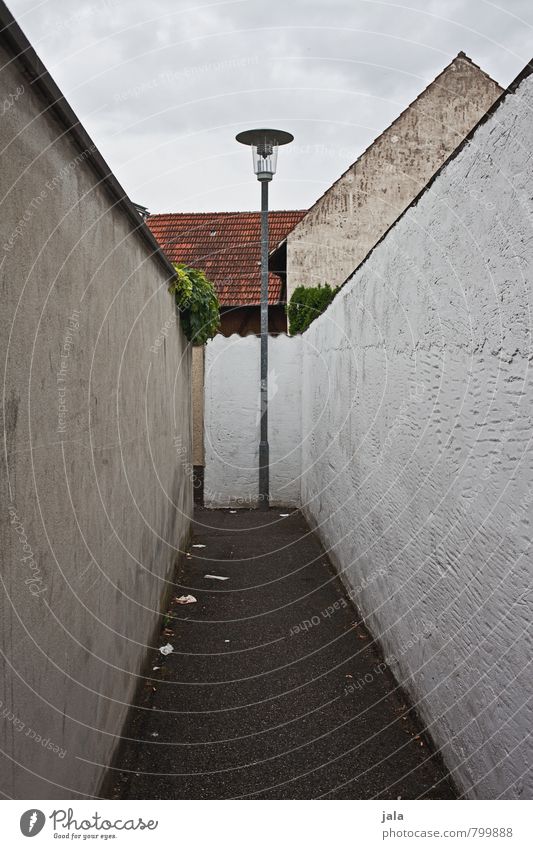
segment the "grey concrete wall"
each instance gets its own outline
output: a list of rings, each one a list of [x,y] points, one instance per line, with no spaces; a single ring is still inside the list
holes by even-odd
[[[160,604],[171,587],[174,563],[188,537],[193,485],[185,467],[191,459],[191,355],[174,314],[163,265],[151,256],[147,243],[136,234],[122,208],[113,208],[110,196],[80,153],[8,54],[0,56],[2,91],[14,95],[0,122],[1,176],[0,261],[2,293],[1,336],[5,438],[2,454],[1,592],[2,687],[0,694],[1,792],[13,798],[72,798],[95,795],[115,749],[129,705],[138,684],[142,661],[158,633]]]
[[[225,337],[219,334],[206,345],[205,380],[205,468],[204,499],[206,506],[255,506],[258,496],[258,451],[260,424],[259,372],[260,368],[260,337],[254,335]],[[270,488],[272,504],[297,505],[300,500],[301,437],[301,337],[269,336],[269,410]]]
[[[368,257],[327,310],[304,334],[302,501],[372,632],[380,641],[399,682],[406,687],[464,794],[471,798],[532,798],[532,727],[531,562],[533,466],[531,447],[533,259],[532,207],[533,187],[533,76],[507,97]]]
[[[501,93],[500,87],[467,59],[459,56],[363,154],[315,204],[287,238],[287,277],[288,299],[297,285],[313,286],[326,283],[337,286],[344,282],[397,217],[408,205]]]

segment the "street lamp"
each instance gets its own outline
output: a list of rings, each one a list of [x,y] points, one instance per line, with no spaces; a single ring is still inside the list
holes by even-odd
[[[272,179],[276,169],[278,147],[292,142],[294,137],[288,132],[269,129],[257,129],[241,132],[236,137],[237,141],[252,148],[254,172],[261,183],[261,283],[260,314],[261,318],[260,407],[259,481],[259,509],[269,509],[269,455],[268,432],[268,262],[269,244],[268,221],[268,184]]]

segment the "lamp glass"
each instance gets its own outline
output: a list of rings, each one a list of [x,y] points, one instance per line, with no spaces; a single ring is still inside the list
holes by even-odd
[[[252,152],[254,172],[260,180],[262,178],[272,178],[276,171],[277,164],[278,146],[273,144],[267,145],[263,144],[259,146],[252,144]]]

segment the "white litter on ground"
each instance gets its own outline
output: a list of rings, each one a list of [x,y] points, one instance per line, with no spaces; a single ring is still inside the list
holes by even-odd
[[[169,643],[168,643],[160,648],[160,653],[163,655],[168,655],[173,652],[173,646]]]
[[[204,577],[206,579],[212,579],[217,580],[224,581],[229,579],[229,576],[221,576],[209,574],[205,574]]]
[[[283,514],[279,514],[281,515],[279,516],[284,518],[289,516],[291,514],[285,513]]]
[[[206,547],[205,544],[193,544],[192,548],[204,548]]]
[[[190,595],[182,595],[184,596],[176,597],[175,599],[176,603],[181,604],[188,604],[195,603],[198,601],[197,600],[194,596]]]

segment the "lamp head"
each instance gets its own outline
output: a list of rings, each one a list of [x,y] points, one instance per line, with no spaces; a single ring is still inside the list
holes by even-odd
[[[255,129],[239,133],[236,137],[237,141],[252,148],[254,172],[260,181],[271,181],[276,170],[278,147],[293,142],[293,135],[285,131],[269,129]]]

